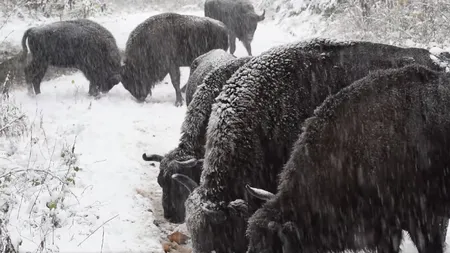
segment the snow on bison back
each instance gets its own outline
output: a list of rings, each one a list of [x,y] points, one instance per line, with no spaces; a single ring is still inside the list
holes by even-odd
[[[278,193],[271,197],[260,189],[247,188],[262,199],[270,200],[249,219],[247,232],[249,243],[248,253],[332,252],[375,247],[379,252],[394,253],[400,250],[402,228],[408,231],[419,252],[443,252],[443,243],[439,229],[435,229],[440,216],[448,216],[450,205],[450,155],[450,76],[446,73],[433,71],[421,65],[410,65],[403,68],[378,71],[371,74],[328,98],[315,111],[313,116],[305,121],[304,130],[295,144],[289,160],[280,175]]]
[[[79,19],[75,20],[63,21],[56,22],[39,27],[32,27],[25,31],[22,40],[23,55],[21,60],[25,63],[28,51],[27,43],[33,59],[25,66],[25,78],[28,85],[28,92],[33,95],[33,90],[36,95],[40,93],[40,84],[49,66],[69,68],[76,68],[80,70],[90,82],[89,89],[89,95],[97,96],[99,91],[106,92],[110,90],[121,81],[120,70],[121,72],[121,56],[116,41],[111,32],[96,22],[86,19]]]
[[[163,13],[151,17],[140,24],[131,32],[126,45],[124,64],[122,71],[122,82],[124,86],[139,102],[143,102],[151,91],[155,84],[160,81],[169,73],[175,91],[176,97],[175,106],[181,106],[183,102],[180,87],[180,67],[184,66],[189,67],[195,58],[214,49],[228,50],[228,31],[225,25],[220,21],[205,17],[201,17],[190,15],[185,15],[174,13]]]

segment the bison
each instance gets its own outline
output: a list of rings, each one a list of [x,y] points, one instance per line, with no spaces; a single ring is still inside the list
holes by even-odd
[[[136,27],[131,33],[126,44],[124,64],[122,71],[122,84],[139,102],[143,102],[151,91],[155,84],[160,81],[169,73],[176,96],[175,106],[182,106],[183,100],[180,89],[180,67],[185,66],[189,66],[195,58],[214,49],[228,50],[228,34],[226,26],[221,22],[210,18],[179,14],[175,13],[165,13],[152,16]]]
[[[59,21],[39,27],[33,27],[26,30],[22,39],[22,46],[23,50],[22,61],[26,61],[28,52],[27,43],[33,59],[24,67],[25,77],[28,87],[29,94],[40,94],[40,84],[49,66],[68,68],[76,68],[80,70],[90,82],[89,87],[89,95],[96,96],[101,92],[107,92],[121,81],[121,59],[118,47],[115,39],[111,33],[105,28],[96,22],[86,19],[76,19],[78,20]]]
[[[320,39],[310,41],[288,44],[274,48],[252,59],[234,73],[222,90],[213,106],[207,129],[204,162],[199,187],[186,176],[178,175],[172,176],[192,191],[185,203],[186,211],[186,225],[191,234],[193,248],[196,253],[204,253],[214,250],[218,253],[232,252],[245,252],[247,248],[247,240],[244,233],[248,217],[264,203],[260,200],[252,198],[244,191],[245,184],[275,192],[277,187],[277,176],[288,159],[293,145],[301,131],[301,124],[327,96],[335,93],[374,70],[401,67],[415,62],[441,70],[430,58],[430,53],[426,50],[414,48],[404,48],[369,42],[337,42]]]
[[[192,100],[198,85],[201,84],[206,75],[211,72],[214,68],[226,63],[231,60],[237,58],[232,55],[221,49],[216,49],[211,51],[196,58],[192,63],[190,67],[190,73],[189,78],[186,85],[186,105],[188,106]]]
[[[185,217],[185,202],[189,193],[183,186],[173,181],[172,175],[176,173],[182,174],[190,177],[198,184],[200,180],[201,168],[203,163],[206,129],[213,102],[219,93],[228,78],[240,67],[250,60],[251,57],[242,57],[231,60],[227,63],[218,67],[213,70],[206,76],[196,92],[192,101],[188,106],[184,121],[182,125],[180,141],[179,146],[164,156],[153,154],[148,156],[144,153],[142,158],[146,161],[156,161],[160,162],[160,172],[158,176],[158,183],[162,188],[163,195],[162,202],[164,213],[164,217],[171,222],[176,223],[180,223],[184,221]]]
[[[204,4],[204,10],[205,16],[222,21],[229,29],[229,35],[230,53],[234,54],[236,47],[236,38],[242,42],[247,51],[248,55],[252,56],[251,44],[255,32],[257,28],[258,22],[259,22],[265,19],[265,9],[261,15],[256,14],[252,3],[248,0],[206,0]]]
[[[268,201],[249,218],[247,233],[249,240],[248,253],[332,252],[375,247],[380,252],[398,252],[400,248],[402,227],[408,230],[419,252],[443,252],[443,243],[439,230],[434,229],[438,224],[438,216],[447,216],[450,210],[450,157],[446,154],[450,153],[450,74],[433,71],[421,65],[411,65],[403,68],[377,71],[354,83],[324,101],[304,123],[304,129],[295,144],[292,153],[279,178],[278,193],[274,195],[248,186],[252,194]]]

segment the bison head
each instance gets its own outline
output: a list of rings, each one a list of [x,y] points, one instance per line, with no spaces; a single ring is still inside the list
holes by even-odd
[[[121,73],[121,81],[125,89],[129,91],[132,96],[139,102],[144,102],[150,91],[149,91],[147,86],[142,84],[140,80],[141,80],[141,78],[138,73],[139,72],[134,71],[134,68],[130,65],[126,64],[122,66]]]
[[[186,201],[186,225],[191,235],[193,251],[199,253],[208,253],[214,250],[217,252],[245,252],[247,245],[247,241],[245,237],[245,229],[248,216],[248,208],[247,204],[244,200],[239,199],[229,202],[216,202],[205,194],[205,189],[201,186],[194,189]],[[188,187],[187,181],[178,175],[174,175],[173,178]]]
[[[203,164],[203,159],[192,158],[187,160],[182,161],[174,159],[177,155],[169,154],[164,157],[157,155],[146,156],[144,153],[143,156],[144,160],[149,161],[160,161],[160,170],[157,181],[162,189],[162,203],[165,219],[173,223],[182,223],[185,218],[185,202],[189,194],[197,185],[200,180],[201,169]],[[184,181],[189,190],[185,190],[185,186],[174,181],[171,177],[175,174],[181,175],[187,177],[192,178],[197,181]]]
[[[115,73],[117,74],[113,74],[107,78],[104,84],[100,87],[100,91],[104,93],[106,93],[110,91],[114,86],[121,82],[121,74],[119,73]]]
[[[256,13],[250,13],[246,15],[243,21],[239,26],[242,31],[239,39],[244,42],[248,42],[248,43],[252,42],[254,34],[257,28],[258,23],[264,20],[265,18],[265,9],[261,15],[257,15]]]

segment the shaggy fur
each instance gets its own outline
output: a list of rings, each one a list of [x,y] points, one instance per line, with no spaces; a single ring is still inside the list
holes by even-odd
[[[229,29],[229,35],[230,53],[234,54],[236,47],[236,38],[242,42],[250,57],[252,55],[251,44],[255,32],[257,28],[258,22],[259,22],[265,19],[265,9],[261,15],[256,14],[252,3],[248,0],[205,0],[204,9],[205,16],[222,21]]]
[[[304,130],[295,144],[291,156],[280,176],[278,193],[250,218],[247,233],[250,242],[248,253],[336,252],[348,249],[375,248],[382,252],[399,252],[402,227],[407,229],[420,252],[443,252],[441,236],[432,229],[437,223],[437,216],[448,215],[450,205],[450,196],[447,190],[450,186],[450,138],[450,76],[445,73],[432,71],[421,65],[413,65],[402,68],[375,72],[345,88],[333,96],[328,97],[315,111],[313,116],[305,121]]]
[[[277,175],[289,157],[291,149],[301,130],[302,121],[312,115],[314,109],[328,96],[375,70],[402,66],[414,61],[438,69],[436,65],[430,60],[428,51],[419,49],[405,49],[387,45],[364,42],[336,42],[324,40],[312,40],[312,41],[289,44],[272,49],[251,60],[238,70],[227,82],[213,107],[208,126],[204,165],[199,186],[186,201],[186,225],[191,234],[194,251],[198,253],[205,253],[214,250],[218,253],[233,252],[246,252],[247,242],[245,238],[246,218],[262,205],[262,201],[249,196],[244,188],[246,184],[275,192],[277,187]]]
[[[203,54],[208,52],[213,49],[228,50],[228,31],[225,25],[221,22],[210,18],[172,13],[165,13],[152,16],[139,25],[131,32],[126,45],[124,65],[122,75],[124,87],[140,102],[144,101],[149,94],[156,83],[160,81],[169,73],[176,96],[175,106],[182,106],[183,100],[180,89],[180,67],[185,66],[190,66],[193,60]]]
[[[189,193],[183,186],[172,179],[173,174],[178,173],[189,176],[198,184],[200,179],[202,163],[198,159],[204,158],[204,150],[206,130],[212,104],[226,82],[236,70],[250,60],[251,57],[243,57],[230,60],[227,64],[222,65],[216,68],[206,76],[196,92],[192,101],[188,106],[184,121],[181,128],[181,134],[179,146],[167,154],[160,161],[160,172],[158,176],[158,182],[162,189],[163,194],[162,201],[164,212],[164,217],[174,223],[180,223],[184,221],[185,217],[185,201],[188,197]],[[190,165],[181,166],[175,161],[186,161],[190,159],[194,159]],[[159,155],[151,155],[152,159],[148,159],[146,155],[144,160],[158,160]]]
[[[196,58],[192,63],[190,67],[190,75],[186,85],[186,105],[189,105],[192,100],[198,85],[202,83],[203,80],[206,76],[209,73],[215,68],[221,65],[225,64],[229,61],[236,58],[236,57],[232,55],[221,49],[216,49],[211,51]]]
[[[29,49],[32,55],[32,61],[25,66],[25,78],[27,82],[29,94],[33,94],[33,90],[36,95],[40,93],[40,84],[49,66],[69,68],[76,68],[80,70],[90,82],[89,90],[89,94],[94,96],[98,95],[99,91],[107,92],[121,81],[120,73],[121,69],[121,57],[114,37],[108,30],[99,24],[87,19],[80,19],[76,20],[62,21],[38,27],[32,27],[25,31],[22,40],[22,46],[23,50],[22,61],[26,61],[28,51],[26,43],[28,39]]]

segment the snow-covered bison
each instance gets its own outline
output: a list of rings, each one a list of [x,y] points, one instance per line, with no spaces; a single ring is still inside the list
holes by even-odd
[[[232,55],[221,49],[214,49],[205,54],[198,57],[193,61],[190,67],[190,73],[189,78],[186,84],[186,105],[188,106],[192,100],[198,85],[200,85],[205,77],[215,68],[226,63],[231,60],[237,58]]]
[[[199,187],[195,188],[196,183],[185,176],[174,174],[174,178],[193,190],[186,202],[186,225],[191,234],[193,248],[196,253],[205,253],[214,250],[218,253],[233,252],[244,253],[248,247],[245,232],[247,218],[263,204],[262,200],[252,198],[245,190],[245,184],[275,192],[277,188],[277,176],[289,158],[292,147],[301,131],[301,123],[313,114],[314,109],[323,102],[326,97],[335,93],[374,70],[400,67],[415,62],[439,69],[430,58],[430,53],[426,50],[411,48],[401,48],[388,45],[366,42],[336,42],[323,40],[312,41],[289,44],[274,48],[252,59],[236,71],[223,88],[212,109],[207,129],[204,163]]]
[[[195,58],[214,49],[228,50],[228,41],[227,28],[222,22],[209,18],[190,15],[185,15],[174,13],[165,13],[152,16],[136,27],[131,33],[126,44],[124,64],[122,71],[122,85],[140,102],[144,101],[156,83],[160,81],[169,73],[175,91],[176,97],[175,106],[182,106],[183,100],[180,89],[180,67],[185,66],[189,66]]]
[[[280,176],[277,194],[273,196],[258,189],[248,189],[256,196],[269,201],[249,219],[247,233],[249,240],[248,253],[334,252],[367,248],[375,248],[379,252],[392,253],[399,252],[403,228],[408,231],[419,252],[443,252],[443,243],[439,230],[434,229],[437,225],[439,216],[446,216],[450,210],[450,156],[446,155],[450,152],[450,77],[447,73],[433,71],[421,65],[411,65],[403,68],[378,71],[371,74],[327,98],[304,123],[304,129],[294,146],[293,151]]]
[[[158,183],[162,188],[163,195],[162,202],[165,218],[174,223],[180,223],[184,221],[185,217],[185,202],[189,194],[183,185],[173,181],[172,175],[177,173],[185,175],[192,179],[198,184],[200,180],[200,176],[203,163],[206,130],[208,121],[211,111],[211,107],[223,86],[235,71],[251,59],[251,57],[234,58],[227,63],[218,67],[205,77],[202,83],[198,88],[191,103],[188,106],[184,121],[181,128],[181,134],[179,146],[164,156],[154,154],[147,156],[144,152],[143,159],[147,161],[160,161],[160,172],[158,178]]]
[[[32,59],[25,67],[24,71],[29,93],[33,95],[33,90],[36,95],[40,93],[40,84],[49,66],[79,69],[89,81],[89,95],[96,96],[101,92],[107,92],[121,81],[121,58],[116,41],[111,32],[96,22],[86,19],[76,19],[78,20],[59,21],[39,27],[33,27],[26,30],[22,39],[22,46],[23,50],[22,61],[26,62],[28,50],[27,44],[32,55]]]
[[[234,54],[236,47],[236,38],[240,40],[247,51],[248,55],[252,55],[251,45],[258,23],[259,22],[265,19],[265,9],[261,15],[256,14],[252,3],[248,0],[206,0],[204,4],[204,12],[205,16],[222,21],[229,29],[230,34],[229,38],[230,48],[230,53]]]

